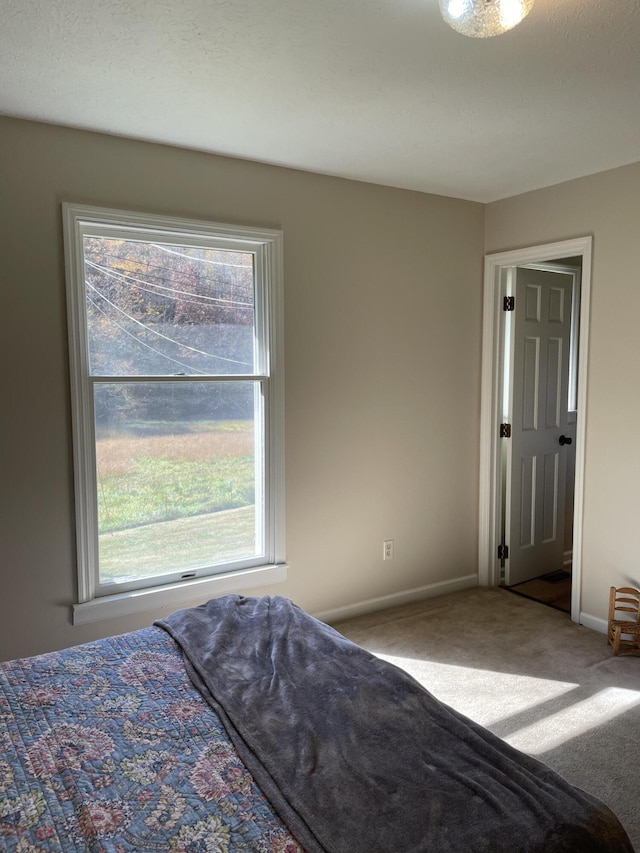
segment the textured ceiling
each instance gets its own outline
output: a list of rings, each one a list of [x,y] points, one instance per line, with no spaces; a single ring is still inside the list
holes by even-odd
[[[507,34],[488,40],[468,39],[452,31],[440,19],[437,0],[37,0],[0,0],[0,113],[134,137],[356,179],[485,202],[640,160],[640,0],[537,0],[525,22]]]

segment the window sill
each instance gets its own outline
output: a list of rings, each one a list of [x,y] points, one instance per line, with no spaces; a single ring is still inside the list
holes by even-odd
[[[73,624],[78,625],[135,614],[143,611],[171,608],[171,611],[182,605],[201,598],[206,599],[272,583],[286,582],[288,565],[283,563],[254,568],[147,589],[132,591],[111,595],[97,597],[89,601],[73,605]]]

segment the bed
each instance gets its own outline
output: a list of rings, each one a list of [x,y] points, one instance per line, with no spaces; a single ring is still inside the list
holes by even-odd
[[[283,597],[227,596],[175,614],[143,630],[0,666],[0,851],[181,851],[234,853],[519,853],[574,851],[585,853],[633,853],[621,823],[606,806],[443,704],[400,669],[369,654]]]

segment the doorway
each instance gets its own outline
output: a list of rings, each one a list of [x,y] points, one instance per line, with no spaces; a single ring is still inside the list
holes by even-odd
[[[503,370],[503,422],[507,427],[501,449],[504,516],[501,535],[504,557],[501,561],[500,583],[513,592],[567,613],[571,611],[571,589],[575,455],[575,434],[577,415],[577,355],[579,343],[579,322],[581,257],[507,268],[506,287],[510,310],[504,311],[505,355]]]
[[[538,595],[553,599],[570,570],[570,609],[572,621],[580,622],[582,521],[585,445],[584,413],[587,388],[588,322],[590,295],[591,237],[582,238],[486,256],[485,263],[482,381],[479,552],[479,584],[515,586],[541,577]],[[527,330],[525,321],[547,319],[546,331]],[[510,313],[515,298],[521,310]],[[546,429],[548,445],[539,445],[544,435]]]

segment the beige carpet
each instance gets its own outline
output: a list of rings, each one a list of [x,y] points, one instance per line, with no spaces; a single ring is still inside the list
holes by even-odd
[[[637,773],[640,766],[640,657],[612,656],[604,635],[573,623],[564,613],[502,590],[478,588],[337,623],[334,627],[361,646],[407,670],[439,699],[482,724],[520,750],[536,756],[574,784],[602,799],[618,815],[636,848],[640,851],[640,822]]]

